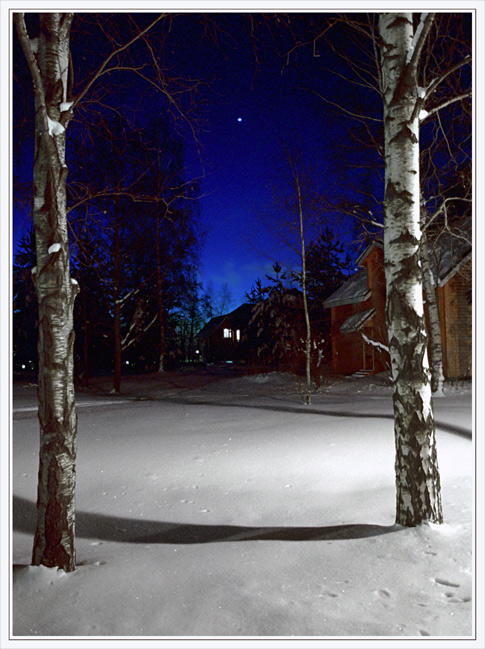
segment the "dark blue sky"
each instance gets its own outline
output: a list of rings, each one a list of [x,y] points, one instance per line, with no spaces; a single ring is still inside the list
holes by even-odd
[[[269,84],[262,78],[255,81],[254,88],[238,94],[224,106],[216,108],[210,116],[208,127],[210,132],[202,136],[204,169],[208,172],[202,184],[203,197],[201,201],[202,226],[208,231],[202,261],[201,276],[206,281],[212,280],[217,285],[227,281],[236,302],[240,302],[258,276],[262,278],[271,268],[273,260],[289,256],[269,234],[261,216],[272,207],[272,186],[278,182],[276,169],[282,165],[283,150],[281,144],[295,140],[304,149],[306,159],[314,162],[321,176],[325,176],[327,132],[309,94],[293,88],[279,75]],[[331,175],[326,178],[332,183]]]
[[[267,49],[255,52],[246,36],[247,16],[232,16],[230,31],[239,44],[228,52],[223,45],[206,58],[200,70],[202,76],[217,78],[213,103],[207,113],[207,131],[201,134],[202,151],[200,163],[194,147],[189,148],[196,173],[206,173],[202,186],[201,215],[203,228],[208,231],[202,257],[201,276],[204,283],[213,282],[216,288],[227,282],[236,306],[258,277],[264,280],[275,260],[292,262],[297,260],[269,234],[261,216],[272,209],[272,188],[279,183],[278,170],[284,168],[283,145],[299,147],[303,152],[305,163],[312,167],[319,186],[331,201],[348,192],[340,182],[342,165],[339,161],[339,145],[345,132],[341,129],[342,118],[313,93],[318,92],[342,100],[342,90],[336,91],[338,80],[324,68],[335,63],[335,58],[321,42],[314,55],[313,44],[307,45],[290,57],[289,62]],[[308,21],[315,21],[315,16],[308,14]],[[322,14],[318,21],[323,24],[324,18]]]
[[[316,181],[329,201],[334,201],[351,193],[362,181],[362,171],[350,176],[342,170],[352,155],[357,163],[364,162],[367,153],[362,152],[363,160],[355,159],[356,152],[339,148],[349,142],[348,132],[355,126],[314,94],[320,93],[344,105],[355,101],[355,88],[344,84],[330,69],[340,71],[339,62],[321,39],[315,50],[311,43],[295,51],[288,60],[280,56],[293,43],[287,32],[273,41],[264,27],[256,31],[256,42],[251,37],[251,23],[247,14],[212,15],[211,20],[219,25],[217,37],[200,38],[200,19],[195,13],[188,18],[180,15],[173,23],[173,47],[169,50],[171,73],[203,79],[211,84],[201,95],[200,113],[204,122],[204,129],[198,133],[200,148],[196,146],[190,134],[186,132],[187,179],[201,177],[200,219],[206,236],[201,258],[200,278],[205,286],[212,282],[216,292],[226,283],[232,295],[234,307],[240,304],[258,277],[264,280],[275,260],[291,263],[295,258],[270,235],[261,217],[262,213],[271,213],[271,188],[281,180],[278,170],[283,166],[283,145],[299,147],[303,151],[305,163],[313,168]],[[325,14],[301,14],[298,19],[300,34],[314,33],[326,20]],[[21,215],[15,222],[14,242],[30,221]],[[343,236],[350,242],[351,238],[338,224]],[[339,44],[339,31],[335,28],[335,44]],[[370,188],[379,193],[380,187]],[[77,37],[74,27],[73,40]]]

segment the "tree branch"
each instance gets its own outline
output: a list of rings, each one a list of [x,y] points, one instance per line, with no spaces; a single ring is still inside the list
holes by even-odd
[[[410,68],[416,70],[423,48],[435,18],[435,13],[422,13],[421,16],[420,22],[417,28],[413,39],[412,50],[408,54],[409,59],[407,63]]]
[[[426,89],[425,100],[429,97],[444,80],[454,72],[464,66],[472,62],[472,57],[473,56],[469,55],[459,62],[455,64],[449,68],[441,75],[432,81]]]
[[[426,115],[421,118],[421,123],[430,117],[446,107],[452,104],[472,96],[472,89],[458,96],[452,98],[446,101],[442,104],[434,108],[429,111],[426,111]]]
[[[73,104],[73,108],[78,104],[88,92],[94,84],[105,71],[105,69],[113,58],[128,48],[134,43],[145,35],[149,31],[151,30],[153,26],[161,20],[167,17],[167,14],[162,13],[145,28],[137,34],[129,41],[111,52],[111,53],[104,61],[88,82],[85,87],[74,100]]]

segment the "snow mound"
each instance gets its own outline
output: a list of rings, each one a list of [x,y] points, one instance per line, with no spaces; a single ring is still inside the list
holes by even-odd
[[[266,383],[272,379],[270,378],[274,378],[275,372],[268,374],[263,374],[253,375],[245,377],[245,381],[246,380],[252,383]]]

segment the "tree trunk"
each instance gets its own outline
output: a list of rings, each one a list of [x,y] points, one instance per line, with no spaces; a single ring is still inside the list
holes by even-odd
[[[83,375],[82,384],[85,388],[89,387],[89,352],[90,330],[90,324],[88,320],[87,312],[86,299],[86,294],[84,290],[82,293],[83,327]]]
[[[113,324],[114,330],[114,364],[113,391],[118,394],[121,390],[121,371],[122,351],[121,328],[121,312],[120,291],[121,269],[120,232],[118,205],[115,203],[115,213],[113,250],[114,272],[114,303],[113,308],[114,320]]]
[[[301,243],[302,277],[302,290],[304,313],[306,330],[305,349],[305,358],[306,380],[307,387],[306,396],[306,403],[311,404],[311,390],[312,386],[311,373],[311,348],[312,344],[311,327],[308,305],[306,282],[306,252],[302,201],[300,184],[297,172],[295,172],[296,176],[296,183],[298,196],[299,214],[300,239]]]
[[[39,337],[38,348],[39,364],[38,387],[40,442],[37,507],[37,522],[33,548],[32,563],[72,571],[75,567],[74,526],[74,500],[77,420],[75,408],[73,373],[73,306],[78,287],[70,278],[69,249],[66,215],[66,188],[65,139],[68,116],[62,109],[66,101],[70,30],[73,14],[52,13],[39,15],[40,31],[37,54],[33,52],[22,14],[15,14],[16,27],[34,81],[35,115],[35,143],[33,177],[33,218],[36,237],[37,268],[34,276],[39,306]]]
[[[164,279],[161,266],[160,233],[160,214],[157,210],[156,225],[156,262],[157,284],[158,315],[160,351],[158,372],[163,374],[164,370],[166,349],[165,326],[165,314],[163,290],[163,279]]]
[[[444,396],[443,388],[444,380],[441,329],[441,325],[437,298],[436,293],[436,285],[429,257],[429,250],[427,244],[426,237],[423,233],[420,252],[420,256],[423,273],[423,283],[426,294],[426,306],[428,315],[429,329],[431,372],[431,389],[435,396]]]
[[[394,387],[393,399],[396,454],[396,523],[411,527],[425,521],[442,523],[441,496],[429,371],[427,357],[427,339],[423,306],[422,274],[419,260],[420,230],[419,123],[420,104],[416,73],[416,59],[425,26],[422,21],[415,37],[412,13],[392,13],[379,15],[385,147],[384,245],[387,297],[387,320],[392,376]]]

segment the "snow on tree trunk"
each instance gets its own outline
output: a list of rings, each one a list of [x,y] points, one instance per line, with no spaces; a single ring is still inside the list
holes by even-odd
[[[40,442],[37,506],[37,522],[33,548],[32,563],[72,571],[75,567],[74,526],[74,501],[77,418],[75,408],[73,373],[73,308],[78,286],[70,277],[69,248],[66,215],[66,195],[65,134],[69,116],[61,113],[61,104],[66,102],[70,28],[73,14],[39,14],[40,34],[37,53],[34,55],[22,14],[15,14],[16,27],[33,79],[35,106],[35,144],[33,178],[33,217],[36,239],[37,271],[34,275],[39,307],[39,335],[38,348],[39,364],[38,387]]]
[[[422,275],[419,257],[420,229],[419,120],[419,95],[416,74],[416,61],[424,24],[422,19],[415,35],[412,14],[408,13],[380,14],[379,20],[385,144],[385,208],[384,241],[387,296],[387,321],[392,374],[396,454],[396,523],[407,526],[413,526],[425,521],[442,523],[441,496],[429,371],[427,357],[427,339],[423,306]]]

